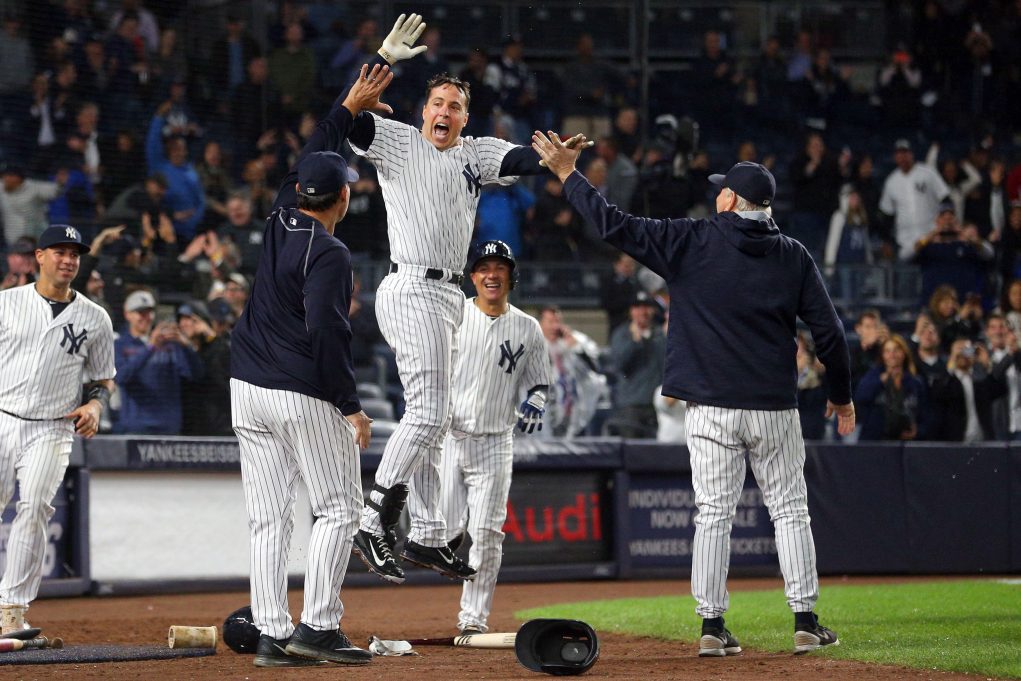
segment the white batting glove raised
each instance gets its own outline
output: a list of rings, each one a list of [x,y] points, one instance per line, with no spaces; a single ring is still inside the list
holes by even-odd
[[[426,25],[420,15],[416,14],[407,15],[401,14],[397,19],[392,30],[384,40],[382,46],[377,53],[392,65],[399,61],[410,59],[428,49],[424,44],[414,48],[414,44],[424,32]]]

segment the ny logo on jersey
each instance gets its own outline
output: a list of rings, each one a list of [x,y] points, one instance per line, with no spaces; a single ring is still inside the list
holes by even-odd
[[[66,343],[68,346],[66,350],[68,354],[74,354],[78,353],[82,345],[87,339],[87,330],[82,330],[80,334],[76,334],[73,328],[73,323],[69,323],[62,327],[64,333],[63,338],[60,343],[60,347],[64,348]]]
[[[509,374],[514,370],[518,361],[523,354],[525,349],[522,343],[517,350],[512,352],[510,340],[505,340],[500,347],[501,353],[501,358],[498,364],[499,367],[503,368],[506,362],[505,372]]]
[[[477,164],[473,174],[471,164],[466,163],[462,174],[465,178],[467,183],[467,191],[471,194],[474,190],[474,194],[477,198],[480,193],[482,185],[481,182],[481,172]]]

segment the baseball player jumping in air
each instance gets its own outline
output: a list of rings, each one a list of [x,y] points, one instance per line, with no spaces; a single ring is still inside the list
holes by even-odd
[[[395,352],[399,375],[405,391],[406,412],[388,441],[363,513],[354,549],[371,570],[390,582],[403,583],[405,574],[395,558],[396,527],[410,490],[423,513],[413,520],[401,557],[454,578],[471,579],[476,573],[447,547],[445,523],[439,507],[441,443],[450,423],[452,373],[456,364],[458,331],[463,317],[464,297],[459,288],[483,184],[511,184],[521,175],[545,173],[534,150],[494,138],[460,136],[469,116],[470,94],[467,83],[443,73],[428,81],[421,130],[365,112],[356,117],[350,140],[353,150],[375,164],[386,205],[391,256],[390,272],[377,289],[375,304],[381,332]],[[395,63],[424,51],[425,46],[411,47],[426,27],[418,15],[400,16],[373,63]]]
[[[723,656],[742,652],[737,639],[725,628],[723,617],[730,602],[726,586],[732,522],[746,476],[746,453],[775,527],[775,538],[788,603],[794,614],[794,653],[802,653],[839,642],[836,633],[820,624],[813,611],[820,591],[804,473],[805,451],[797,408],[796,323],[798,316],[809,326],[828,377],[827,417],[836,412],[839,432],[845,436],[854,429],[848,349],[840,321],[813,260],[802,244],[781,234],[771,216],[776,181],[763,165],[739,162],[724,175],[709,176],[721,188],[716,200],[717,214],[705,219],[654,219],[633,217],[608,204],[575,168],[577,154],[552,133],[549,138],[537,131],[532,144],[562,181],[568,201],[613,244],[667,280],[671,303],[663,394],[687,401],[688,443],[697,508],[691,586],[702,621],[700,656]]]
[[[465,301],[463,319],[459,332],[459,350],[453,378],[452,424],[443,444],[442,471],[442,510],[447,523],[447,538],[458,545],[465,529],[472,540],[469,563],[477,572],[474,580],[464,582],[458,625],[461,633],[485,633],[502,558],[503,527],[512,475],[512,446],[515,423],[524,433],[541,429],[548,388],[554,376],[545,340],[537,321],[507,302],[517,279],[516,264],[512,250],[503,241],[491,240],[475,246],[468,267],[478,296]],[[414,523],[420,512],[414,496],[408,508]]]
[[[232,424],[240,445],[243,484],[251,534],[251,599],[254,622],[261,632],[254,663],[262,667],[297,666],[329,661],[350,664],[368,664],[372,654],[354,646],[338,626],[344,611],[340,593],[362,504],[359,450],[369,446],[371,420],[363,412],[356,394],[348,313],[353,285],[349,249],[334,236],[335,226],[347,213],[350,195],[348,183],[358,178],[337,152],[350,131],[353,120],[363,109],[384,107],[378,99],[393,77],[385,66],[365,67],[348,93],[316,127],[291,171],[284,179],[264,232],[263,250],[252,293],[232,335],[231,388]],[[292,529],[295,486],[298,476],[305,481],[315,519],[307,552],[304,604],[300,622],[295,629],[288,611],[286,563]]]
[[[48,533],[47,525],[55,510],[51,504],[68,464],[74,434],[89,438],[95,435],[114,386],[115,370],[112,323],[107,311],[70,287],[79,269],[81,253],[89,251],[77,229],[67,225],[52,225],[41,234],[35,254],[40,273],[35,283],[0,292],[0,356],[5,364],[0,380],[0,511],[9,503],[18,482],[20,497],[8,539],[6,565],[0,585],[0,607],[3,611],[3,633],[26,627],[23,615],[39,591]]]

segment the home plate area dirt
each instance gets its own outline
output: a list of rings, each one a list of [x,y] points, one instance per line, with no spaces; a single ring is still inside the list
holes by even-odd
[[[366,667],[327,667],[261,670],[253,666],[253,657],[235,654],[220,641],[215,655],[208,657],[122,662],[0,666],[2,679],[100,679],[118,681],[126,679],[195,680],[299,678],[306,679],[392,679],[452,680],[465,679],[540,679],[546,676],[521,667],[512,650],[478,650],[443,647],[419,647],[420,656],[376,658]],[[662,679],[819,681],[824,679],[873,681],[937,679],[945,681],[983,677],[828,659],[825,655],[797,656],[747,650],[738,657],[702,659],[698,657],[695,631],[685,633],[689,643],[599,632],[601,656],[584,678],[657,680]],[[246,592],[128,597],[47,599],[37,601],[28,612],[28,620],[49,636],[62,636],[67,645],[165,645],[169,625],[219,626],[230,612],[249,603]],[[370,634],[389,639],[454,636],[460,588],[453,584],[440,586],[389,586],[346,588],[342,594],[345,605],[344,630],[356,644],[365,646]],[[682,580],[656,581],[605,581],[499,585],[490,622],[491,631],[516,631],[521,622],[513,618],[514,611],[553,603],[688,593],[688,583]],[[732,580],[731,589],[761,589],[782,587],[779,579]],[[301,593],[292,591],[290,601],[296,622],[301,608]],[[853,579],[853,583],[882,580]]]

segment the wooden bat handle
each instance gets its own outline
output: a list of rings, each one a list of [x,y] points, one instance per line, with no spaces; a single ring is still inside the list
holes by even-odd
[[[38,637],[36,638],[27,640],[11,639],[0,639],[0,653],[5,652],[11,652],[25,649],[42,648],[63,648],[63,640],[57,636],[52,639],[45,637]]]

